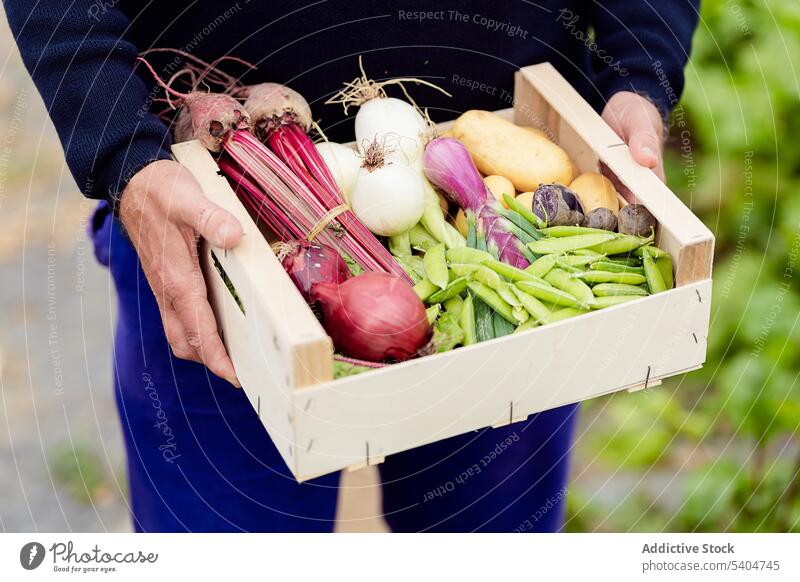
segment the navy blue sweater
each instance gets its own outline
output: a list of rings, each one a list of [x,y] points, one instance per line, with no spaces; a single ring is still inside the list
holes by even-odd
[[[425,1],[345,0],[278,2],[259,0],[130,1],[126,0],[4,0],[7,16],[23,58],[56,126],[75,180],[86,196],[116,201],[129,178],[151,160],[169,157],[169,130],[147,110],[155,89],[151,77],[133,66],[137,53],[152,47],[182,48],[208,61],[228,53],[258,64],[258,70],[246,74],[245,82],[280,81],[300,91],[311,104],[315,116],[334,138],[347,140],[353,132],[340,107],[322,104],[342,83],[357,76],[357,55],[363,55],[367,72],[374,78],[409,76],[432,80],[453,94],[452,100],[422,86],[413,88],[416,101],[430,110],[434,119],[450,118],[470,108],[496,109],[510,106],[513,72],[521,66],[549,60],[598,110],[616,91],[627,90],[647,94],[665,115],[677,101],[683,86],[683,72],[696,22],[699,0],[557,0],[481,2],[465,0]],[[158,71],[176,71],[176,64],[163,57],[155,60]]]

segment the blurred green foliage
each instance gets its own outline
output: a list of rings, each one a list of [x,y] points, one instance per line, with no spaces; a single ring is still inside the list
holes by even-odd
[[[695,37],[684,96],[673,117],[667,156],[669,184],[716,234],[712,323],[708,340],[708,359],[703,369],[669,381],[663,386],[634,395],[622,394],[586,404],[576,470],[576,485],[569,493],[568,531],[800,531],[800,325],[800,195],[800,89],[800,3],[781,1],[702,0],[701,25]]]

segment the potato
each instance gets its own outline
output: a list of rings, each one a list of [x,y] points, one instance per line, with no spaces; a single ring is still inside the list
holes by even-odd
[[[508,208],[503,196],[507,195],[513,198],[515,195],[515,189],[511,181],[504,177],[499,175],[490,175],[483,179],[484,183],[496,199],[501,203],[503,207]]]
[[[580,175],[569,184],[569,188],[578,195],[581,200],[585,212],[588,213],[597,208],[607,208],[616,216],[619,211],[619,204],[618,195],[612,183],[605,176],[595,173],[585,173]]]
[[[485,175],[499,174],[509,179],[517,190],[525,192],[535,190],[540,184],[556,182],[569,185],[573,178],[571,162],[568,155],[558,146],[536,132],[516,125],[490,112],[478,110],[472,110],[461,115],[456,121],[452,129],[453,136],[463,142],[469,151],[478,169]]]
[[[640,204],[628,204],[619,212],[619,232],[642,237],[648,237],[656,227],[656,220],[646,207]]]
[[[523,192],[516,196],[516,201],[523,205],[526,209],[532,210],[533,206],[533,200],[535,192],[533,191],[529,191],[527,192]]]
[[[463,209],[459,209],[455,217],[454,225],[461,235],[466,238],[468,234],[468,225],[465,213]]]

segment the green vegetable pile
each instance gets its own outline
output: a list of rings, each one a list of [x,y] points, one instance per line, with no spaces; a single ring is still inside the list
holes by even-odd
[[[534,260],[523,270],[502,262],[492,254],[471,219],[468,224],[467,246],[448,249],[424,232],[424,227],[418,225],[412,233],[412,245],[423,255],[410,257],[418,262],[413,271],[417,282],[413,290],[426,304],[429,321],[435,326],[434,345],[440,351],[520,332],[596,310],[620,304],[670,289],[674,286],[672,259],[668,253],[653,245],[654,235],[645,238],[578,226],[555,226],[546,228],[534,214],[512,206],[506,213],[514,216],[515,226],[526,235],[528,254]]]

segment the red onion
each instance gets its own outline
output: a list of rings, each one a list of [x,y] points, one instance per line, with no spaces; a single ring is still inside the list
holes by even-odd
[[[278,251],[278,256],[290,277],[307,301],[310,301],[312,286],[318,283],[329,283],[335,285],[343,283],[352,276],[347,265],[339,253],[330,246],[304,240],[297,240],[282,244]]]
[[[322,323],[338,351],[347,356],[374,362],[390,362],[403,361],[418,355],[430,340],[432,331],[427,319],[424,305],[410,286],[398,277],[383,273],[365,272],[341,284],[320,283],[313,286],[311,292],[312,300],[316,302],[323,316]]]

